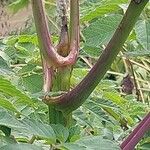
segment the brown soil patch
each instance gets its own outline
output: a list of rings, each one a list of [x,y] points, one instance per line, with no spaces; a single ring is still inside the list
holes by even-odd
[[[19,32],[27,26],[29,21],[30,20],[32,15],[32,11],[31,6],[29,6],[26,8],[22,9],[18,12],[16,14],[12,14],[12,12],[5,7],[7,6],[3,6],[1,3],[0,5],[0,37],[3,37],[15,32]]]

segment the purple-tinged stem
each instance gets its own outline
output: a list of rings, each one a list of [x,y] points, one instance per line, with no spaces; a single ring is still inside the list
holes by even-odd
[[[53,68],[49,68],[47,65],[47,64],[43,59],[43,67],[44,81],[43,87],[44,93],[46,93],[50,92],[51,88],[52,88],[52,84],[53,72]]]
[[[74,41],[76,41],[76,49],[79,49],[79,38],[80,40],[79,35],[80,31],[79,22],[79,0],[70,0],[70,45],[73,45]]]
[[[75,40],[73,40],[70,46],[70,52],[68,56],[67,57],[63,57],[57,53],[57,52],[52,44],[51,39],[51,37],[49,33],[47,21],[43,4],[43,1],[41,0],[32,0],[32,4],[33,14],[35,22],[35,24],[37,32],[40,49],[44,59],[46,60],[48,67],[55,66],[55,67],[62,66],[73,65],[76,61],[77,56],[78,52],[76,48],[76,45],[77,41]]]
[[[125,140],[121,145],[122,146],[120,146],[122,150],[133,150],[136,145],[144,135],[150,128],[150,111],[139,124],[131,133]]]
[[[122,20],[114,34],[102,54],[99,58],[97,62],[83,80],[73,89],[69,92],[65,94],[58,97],[46,98],[42,100],[48,105],[56,105],[58,110],[62,111],[66,115],[70,113],[74,110],[81,106],[93,91],[95,88],[99,83],[105,74],[108,70],[115,59],[121,48],[125,42],[128,36],[132,30],[138,18],[145,6],[148,2],[150,0],[141,0],[138,4],[135,0],[131,0],[131,2]]]

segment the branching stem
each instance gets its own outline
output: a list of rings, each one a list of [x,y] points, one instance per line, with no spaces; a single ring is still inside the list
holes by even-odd
[[[116,57],[131,31],[137,19],[148,2],[150,0],[143,0],[139,3],[138,4],[133,0],[131,0],[131,2],[122,20],[112,38],[108,44],[100,57],[97,62],[90,71],[84,79],[71,91],[66,94],[63,95],[56,98],[46,98],[45,97],[44,102],[49,105],[50,104],[56,105],[59,110],[63,111],[63,113],[67,115],[80,106],[81,106],[84,101],[85,101],[95,88],[103,77],[109,68]],[[72,4],[75,0],[71,0]]]
[[[42,0],[32,0],[32,4],[33,14],[35,22],[35,26],[36,26],[37,33],[40,49],[44,59],[46,60],[47,64],[49,67],[53,66],[58,67],[62,66],[73,65],[76,61],[77,55],[78,53],[76,45],[77,41],[76,40],[78,39],[73,39],[72,43],[70,45],[70,52],[67,57],[63,57],[57,53],[57,52],[52,44],[51,37],[48,28],[47,20],[46,19],[45,12]]]

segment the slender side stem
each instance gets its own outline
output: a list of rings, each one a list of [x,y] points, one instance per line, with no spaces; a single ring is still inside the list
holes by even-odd
[[[59,11],[59,16],[61,20],[61,28],[60,39],[59,43],[56,48],[57,48],[57,52],[62,56],[66,57],[68,55],[69,51],[69,40],[68,29],[67,14],[66,10],[67,8],[66,3],[65,1],[67,0],[57,0],[57,3]]]
[[[70,45],[73,45],[74,41],[76,41],[76,46],[79,46],[79,34],[80,32],[79,27],[80,29],[79,24],[79,0],[70,0]],[[78,47],[75,48],[78,49]]]
[[[52,86],[52,81],[54,73],[53,74],[53,69],[48,67],[48,66],[45,60],[43,60],[43,71],[44,75],[42,76],[44,76],[44,80],[43,89],[45,93],[47,93],[51,90]]]
[[[127,63],[130,65],[131,72],[133,77],[135,88],[136,93],[137,97],[137,101],[140,101],[140,93],[139,92],[137,83],[134,70],[133,67],[133,66],[129,58],[126,58]]]
[[[62,66],[71,65],[75,63],[76,62],[77,54],[77,50],[75,46],[76,45],[76,41],[73,41],[73,42],[70,48],[70,52],[68,56],[67,57],[63,57],[57,53],[57,52],[53,46],[51,40],[50,34],[49,33],[48,26],[45,14],[44,6],[43,5],[43,1],[41,0],[32,0],[32,6],[34,19],[38,37],[40,49],[43,56],[49,66],[49,67],[54,66]]]
[[[141,0],[138,4],[136,0],[131,0],[131,2],[122,20],[112,38],[103,52],[98,61],[83,80],[71,91],[66,94],[63,95],[56,98],[45,98],[43,101],[48,105],[52,103],[57,106],[59,110],[63,111],[64,114],[68,114],[79,107],[85,101],[95,88],[103,77],[109,68],[116,57],[131,31],[137,19],[148,2],[150,0]]]
[[[135,146],[147,131],[150,130],[150,111],[145,117],[139,124],[131,133],[127,138],[121,145],[122,146],[120,146],[122,150],[133,150]]]

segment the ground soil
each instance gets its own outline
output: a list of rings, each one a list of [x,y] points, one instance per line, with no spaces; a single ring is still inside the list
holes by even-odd
[[[17,32],[17,33],[24,29],[28,24],[29,20],[31,20],[32,16],[31,14],[32,14],[31,6],[29,6],[26,8],[22,9],[18,12],[15,14],[12,13],[7,7],[0,4],[0,37],[3,37],[15,32]]]

